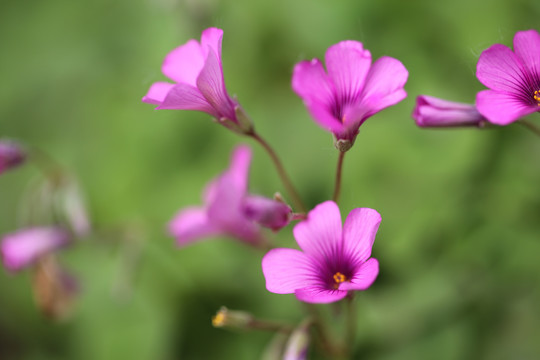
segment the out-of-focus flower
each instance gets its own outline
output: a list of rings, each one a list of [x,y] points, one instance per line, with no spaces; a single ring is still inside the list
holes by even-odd
[[[42,313],[51,318],[58,320],[63,319],[69,316],[73,307],[75,298],[79,291],[79,286],[75,278],[60,266],[53,255],[46,255],[38,260],[34,266],[33,281],[33,291],[35,300],[38,307]]]
[[[192,38],[185,44],[171,51],[166,57],[162,66],[162,73],[176,83],[158,82],[152,84],[146,95],[142,98],[143,102],[159,105],[156,109],[189,110],[201,111],[211,115],[220,123],[234,131],[241,133],[250,133],[253,129],[252,123],[236,100],[228,95],[225,85],[222,66],[221,53],[223,30],[215,28],[208,28],[202,32],[200,43]]]
[[[262,226],[275,230],[278,230],[287,225],[291,220],[292,214],[292,210],[290,206],[282,202],[257,195],[250,195],[245,197],[243,204],[243,211],[246,217],[256,222]]]
[[[516,32],[514,39],[514,52],[506,46],[501,44],[495,44],[481,54],[478,62],[476,75],[480,82],[490,89],[478,93],[476,99],[476,106],[478,110],[486,119],[495,124],[502,125],[507,125],[529,114],[540,111],[540,34],[535,30]]]
[[[272,293],[285,294],[294,293],[299,300],[312,303],[329,303],[343,299],[350,290],[364,290],[370,287],[378,275],[379,265],[376,259],[370,258],[372,247],[381,219],[377,211],[367,208],[356,208],[349,213],[342,230],[341,216],[338,206],[331,200],[317,206],[309,212],[307,220],[301,222],[294,227],[293,231],[295,239],[302,250],[279,248],[271,250],[262,259],[262,268],[266,281],[266,287]]]
[[[421,127],[449,127],[472,126],[481,127],[485,125],[486,120],[478,111],[474,105],[449,101],[425,95],[417,96],[416,104],[412,116],[415,120],[417,125]]]
[[[26,157],[26,155],[22,148],[16,142],[9,140],[0,140],[0,174],[23,163]]]
[[[274,200],[263,201],[260,197],[249,197],[247,192],[248,184],[248,175],[251,158],[251,149],[246,146],[239,146],[234,150],[229,168],[222,174],[208,185],[203,195],[204,207],[192,207],[181,210],[169,224],[169,232],[176,237],[178,245],[185,245],[200,239],[213,236],[230,236],[254,245],[259,244],[263,239],[259,225],[268,226],[274,229],[286,225],[282,218],[285,214],[283,206]]]
[[[25,268],[35,263],[41,257],[54,251],[59,248],[68,244],[71,240],[71,235],[66,230],[56,227],[36,227],[32,228],[27,228],[4,236],[0,245],[0,254],[5,267],[11,271],[17,271]]]
[[[405,98],[407,94],[403,88],[407,80],[408,72],[401,62],[391,57],[382,57],[371,64],[372,59],[369,51],[364,49],[362,43],[355,41],[342,41],[330,47],[325,54],[327,73],[318,59],[300,62],[295,66],[292,79],[293,90],[302,98],[308,110],[314,119],[322,128],[333,133],[336,138],[336,147],[342,151],[346,151],[352,146],[362,123],[368,118],[383,109],[397,103]]]

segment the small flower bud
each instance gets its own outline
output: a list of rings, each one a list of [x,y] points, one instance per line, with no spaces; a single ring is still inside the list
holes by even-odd
[[[0,140],[0,174],[23,163],[26,157],[26,155],[22,148],[16,143],[12,141],[6,140]]]
[[[486,124],[487,120],[479,113],[474,105],[448,101],[434,97],[421,95],[417,97],[416,106],[412,115],[419,127],[456,127],[471,126],[482,127]]]
[[[18,231],[4,236],[0,245],[0,253],[4,266],[10,271],[16,271],[21,270],[34,263],[41,257],[69,243],[70,241],[70,234],[65,230],[61,228],[51,227],[37,227],[24,229]]]
[[[309,343],[309,329],[311,322],[308,318],[308,320],[302,322],[291,334],[285,348],[285,352],[283,358],[285,360],[306,360]]]
[[[290,221],[292,216],[292,210],[290,206],[280,201],[267,198],[255,195],[251,195],[244,198],[243,210],[246,217],[260,224],[261,226],[269,228],[276,231],[287,225]]]
[[[250,328],[250,325],[254,319],[252,315],[246,312],[230,310],[225,307],[221,307],[220,309],[212,319],[212,325],[215,327],[224,327],[236,329],[240,329],[244,330]]]

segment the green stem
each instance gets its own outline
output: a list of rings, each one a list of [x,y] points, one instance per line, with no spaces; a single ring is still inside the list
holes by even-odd
[[[301,212],[307,212],[307,210],[296,190],[289,178],[277,154],[271,146],[261,137],[254,131],[247,134],[260,144],[266,151],[272,160],[275,166],[279,176],[291,199],[295,207]]]
[[[521,120],[517,122],[528,129],[534,133],[538,136],[540,136],[540,128],[529,121],[527,120]]]
[[[347,308],[346,315],[347,316],[346,323],[346,342],[345,346],[349,355],[349,357],[352,356],[352,350],[353,350],[356,337],[357,321],[357,316],[356,307],[354,303],[354,294],[351,292],[349,296],[347,296],[346,301],[346,310]]]
[[[339,198],[341,189],[341,184],[342,174],[343,162],[345,154],[345,152],[340,151],[337,166],[336,175],[335,186],[333,196],[333,201],[337,203],[338,203]]]

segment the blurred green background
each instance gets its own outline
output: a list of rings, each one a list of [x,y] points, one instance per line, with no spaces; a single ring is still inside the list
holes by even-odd
[[[479,53],[495,42],[511,45],[514,32],[539,27],[540,1],[360,1],[138,0],[104,1],[3,1],[0,7],[0,135],[41,147],[77,175],[85,191],[92,222],[99,233],[60,254],[61,262],[77,276],[83,289],[72,319],[60,323],[47,320],[34,308],[29,271],[14,275],[0,270],[0,359],[258,359],[273,335],[266,333],[231,332],[213,328],[209,319],[220,306],[249,311],[259,317],[300,322],[303,308],[293,296],[267,293],[260,265],[262,253],[219,238],[179,250],[166,232],[166,224],[180,208],[200,203],[200,192],[207,181],[226,168],[233,144],[250,142],[211,122],[205,113],[155,110],[140,100],[152,82],[165,79],[159,68],[167,52],[213,25],[224,29],[223,56],[226,85],[253,118],[258,130],[278,151],[305,201],[311,207],[331,196],[337,154],[330,135],[316,126],[289,85],[293,66],[300,60],[323,56],[328,46],[345,39],[359,39],[375,58],[386,55],[400,59],[410,72],[407,99],[367,120],[345,162],[341,207],[343,217],[354,207],[373,207],[381,213],[383,220],[372,252],[382,265],[376,284],[358,297],[358,328],[355,359],[540,359],[540,161],[540,139],[518,125],[486,130],[467,129],[433,130],[417,128],[410,116],[417,95],[424,94],[470,103],[482,86],[474,77]],[[0,234],[11,232],[18,228],[18,205],[30,179],[40,176],[35,167],[27,166],[0,176]],[[250,182],[251,192],[269,196],[283,189],[266,154],[255,143]],[[278,246],[295,246],[290,225],[275,236]],[[530,118],[538,124],[537,113]]]

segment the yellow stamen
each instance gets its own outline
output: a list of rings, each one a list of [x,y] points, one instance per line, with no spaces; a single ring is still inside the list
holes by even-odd
[[[533,97],[535,101],[536,101],[538,106],[540,106],[540,90],[536,90],[534,93]]]
[[[215,327],[220,327],[224,326],[226,317],[225,313],[227,312],[225,311],[220,310],[213,318],[212,316],[212,325]]]
[[[343,274],[339,272],[336,272],[333,276],[333,278],[335,282],[334,287],[337,289],[339,286],[339,284],[347,280],[346,276]]]

